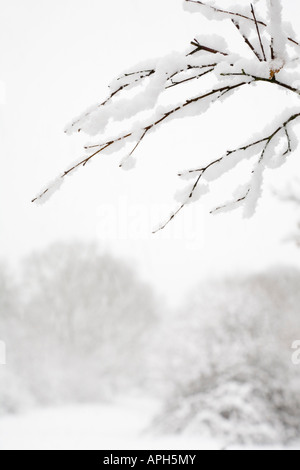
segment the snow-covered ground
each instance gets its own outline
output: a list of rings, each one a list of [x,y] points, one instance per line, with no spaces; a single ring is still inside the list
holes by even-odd
[[[146,430],[158,408],[157,404],[153,401],[129,400],[123,400],[113,404],[72,406],[44,409],[13,416],[2,417],[0,421],[0,450],[104,450],[127,449],[132,450],[145,449],[149,450],[172,449],[221,449],[218,445],[209,442],[205,442],[198,438],[167,437],[155,436]]]
[[[70,406],[42,409],[13,416],[2,417],[0,423],[0,450],[137,450],[141,449],[148,450],[220,450],[224,449],[221,443],[209,441],[200,437],[176,436],[166,436],[154,435],[149,430],[149,424],[159,408],[157,403],[147,400],[125,399],[113,404]],[[282,449],[278,447],[272,450]]]

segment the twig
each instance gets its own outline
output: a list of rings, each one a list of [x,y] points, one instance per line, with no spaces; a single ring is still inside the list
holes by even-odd
[[[198,40],[196,39],[194,39],[191,43],[191,45],[195,46],[197,49],[193,51],[188,55],[191,55],[198,51],[202,50],[215,54],[220,54],[224,56],[228,56],[228,53],[223,52],[200,44]]]
[[[259,81],[266,82],[271,84],[275,84],[286,89],[295,93],[300,96],[300,89],[293,87],[292,86],[282,82],[278,81],[275,77],[271,79],[272,78],[267,78],[261,77],[246,73],[245,71],[241,71],[243,72],[223,73],[219,74],[222,76],[243,76],[251,78],[255,81]]]
[[[166,86],[166,89],[168,89],[184,83],[188,82],[192,80],[198,79],[213,71],[215,69],[213,68],[210,69],[202,73],[192,77],[187,78],[177,82],[174,82],[170,85]]]
[[[144,70],[138,71],[133,72],[125,73],[117,78],[117,80],[123,80],[121,79],[126,78],[135,75],[140,75],[147,74],[151,75],[151,74],[155,73],[155,69],[148,69]]]
[[[208,169],[217,164],[222,162],[226,158],[227,158],[231,155],[240,151],[244,151],[250,148],[265,142],[265,144],[259,156],[258,164],[261,164],[264,158],[267,149],[273,139],[280,131],[284,130],[287,138],[288,144],[288,149],[284,152],[282,156],[285,156],[292,151],[290,137],[287,130],[287,125],[291,122],[300,117],[300,112],[292,115],[269,135],[263,138],[251,143],[233,150],[227,151],[225,155],[213,161],[206,166],[201,168],[190,170],[186,173],[200,173],[199,178],[198,176],[196,187],[200,180]],[[222,210],[228,207],[233,206],[245,200],[251,191],[251,187],[249,187],[246,192],[245,195],[240,197],[236,200],[232,202],[218,207],[212,210],[210,213],[214,213],[218,211]],[[183,176],[182,172],[178,176]],[[254,169],[252,173],[256,173]]]
[[[191,99],[187,100],[181,105],[177,106],[169,111],[164,113],[159,119],[141,129],[144,133],[143,138],[146,134],[146,133],[164,121],[172,115],[189,106],[199,101],[222,92],[226,90],[233,90],[250,83],[247,81],[231,86],[226,86],[218,88],[204,94]],[[98,155],[106,149],[116,143],[126,139],[132,136],[133,132],[130,132],[117,138],[109,141],[102,144],[87,147],[87,148],[100,147],[93,154],[85,158],[64,172],[59,178],[63,178],[71,173],[81,166],[85,166],[92,158]],[[49,190],[49,187],[45,191],[32,200],[32,203],[43,197]]]
[[[258,36],[261,48],[264,60],[265,61],[267,61],[263,45],[260,32],[259,30],[259,26],[256,18],[255,11],[252,3],[251,6],[251,11],[255,22],[257,34]]]
[[[252,18],[245,15],[227,10],[222,9],[215,6],[209,5],[204,2],[196,0],[184,0],[187,2],[201,5],[211,9],[216,12],[218,13],[222,13],[241,18],[248,20],[254,21]],[[265,22],[259,21],[259,25],[260,24],[264,26],[267,26]]]
[[[234,206],[239,203],[245,201],[249,194],[251,190],[252,189],[248,188],[244,196],[239,197],[237,200],[233,201],[230,203],[225,204],[221,206],[219,206],[214,209],[210,211],[210,214],[212,214],[216,212],[218,212],[227,208],[231,206]]]
[[[283,156],[287,155],[287,154],[292,152],[291,141],[291,139],[286,126],[284,126],[284,128],[287,140],[287,149],[285,153],[284,152]]]
[[[232,19],[233,20],[231,20],[234,25],[237,29],[243,38],[245,42],[258,59],[261,63],[262,61],[262,59],[260,55],[255,49],[251,42],[249,40],[242,32],[240,28],[240,26],[238,22]]]
[[[112,98],[118,94],[126,88],[132,84],[133,83],[125,83],[116,90],[111,93],[106,100],[97,105],[97,108],[104,107],[108,102],[112,100]],[[95,110],[96,109],[92,109],[92,110],[87,112],[83,116],[76,120],[71,123],[70,128],[74,128],[82,119],[87,117],[91,115]],[[139,82],[143,79],[150,76],[154,73],[155,73],[155,70],[149,70],[145,75],[141,75],[138,79],[134,80],[133,84]],[[134,75],[140,73],[138,72],[130,74],[127,75]],[[79,127],[78,132],[81,132],[81,129]],[[118,78],[121,79],[122,77]]]
[[[143,133],[138,141],[134,147],[129,154],[127,158],[127,159],[130,158],[138,147],[139,146],[146,135],[149,129],[146,129]],[[120,164],[119,167],[122,168],[124,164],[124,162]]]
[[[254,19],[246,15],[245,15],[227,10],[222,9],[215,6],[209,5],[204,2],[197,0],[185,0],[186,2],[191,3],[198,4],[205,7],[209,8],[218,13],[222,13],[227,14],[231,16],[237,17],[254,22]],[[300,43],[294,39],[290,37],[287,37],[288,40],[298,46],[300,46]],[[257,23],[262,26],[267,27],[266,23],[260,20],[257,20]]]
[[[164,230],[171,222],[185,207],[193,196],[196,189],[201,179],[203,174],[200,174],[197,178],[188,197],[186,201],[183,202],[177,210],[173,213],[172,214],[165,223],[161,225],[158,229],[152,232],[154,234],[158,233],[160,231]]]

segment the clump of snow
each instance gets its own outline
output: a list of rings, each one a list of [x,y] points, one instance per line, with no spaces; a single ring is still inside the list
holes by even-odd
[[[229,53],[228,46],[227,42],[224,37],[214,34],[212,35],[196,35],[195,38],[199,43],[200,45],[204,45],[207,47],[217,51],[225,53]]]
[[[104,105],[96,105],[84,113],[81,117],[77,119],[76,124],[71,125],[67,130],[68,134],[78,131],[79,129],[89,135],[94,136],[105,130],[110,121],[122,121],[130,118],[141,112],[153,109],[159,97],[165,88],[166,82],[172,75],[182,69],[185,69],[187,64],[187,58],[183,53],[173,52],[157,60],[154,68],[155,72],[150,75],[146,72],[138,74],[128,77],[123,77],[122,82],[128,87],[127,83],[133,80],[134,84],[140,83],[141,80],[137,80],[138,77],[143,77],[145,85],[143,89],[133,98],[122,98],[114,97]],[[112,83],[112,92],[118,90],[122,84],[117,80]]]
[[[283,29],[282,14],[282,7],[281,0],[268,0],[268,24],[267,29],[269,34],[272,39],[272,45],[274,53],[275,59],[280,59],[284,63],[286,59],[286,45],[287,39]]]
[[[263,186],[264,170],[265,168],[263,164],[258,165],[253,174],[251,180],[249,184],[249,191],[245,199],[244,204],[244,210],[243,214],[245,218],[251,218],[255,213],[257,208],[257,204],[262,194],[263,190]]]
[[[182,190],[178,190],[175,195],[175,200],[180,203],[184,203],[187,204],[198,201],[202,196],[206,195],[209,191],[209,186],[206,184],[198,184],[196,188],[194,189],[193,190],[195,182],[192,185],[190,184]]]
[[[242,149],[236,152],[229,154],[225,154],[220,161],[209,167],[205,172],[203,176],[207,182],[211,182],[216,180],[227,173],[233,169],[242,161],[246,159],[250,159],[254,156],[259,152],[258,146],[252,146],[244,150]]]
[[[56,192],[60,189],[64,182],[64,178],[60,176],[54,180],[49,183],[36,197],[34,201],[36,204],[41,205],[45,204],[53,195]]]
[[[132,170],[136,165],[136,159],[130,155],[126,157],[121,161],[120,166],[123,170],[128,171]]]

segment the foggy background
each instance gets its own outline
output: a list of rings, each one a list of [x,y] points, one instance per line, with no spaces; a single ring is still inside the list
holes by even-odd
[[[82,135],[67,137],[63,131],[68,123],[90,105],[105,99],[111,79],[142,60],[185,49],[195,34],[228,33],[221,23],[210,24],[201,15],[184,13],[181,0],[143,2],[135,0],[38,2],[38,0],[1,2],[0,150],[2,166],[0,186],[0,339],[6,343],[7,366],[0,366],[0,444],[3,448],[56,446],[83,447],[157,445],[181,446],[267,445],[290,445],[299,442],[299,370],[291,361],[293,341],[300,339],[299,310],[300,252],[295,243],[285,241],[297,228],[300,208],[277,197],[300,170],[296,151],[283,168],[269,173],[256,215],[245,221],[239,212],[210,217],[211,202],[192,204],[162,232],[152,236],[151,231],[175,207],[173,196],[179,184],[177,172],[200,162],[203,154],[220,154],[227,148],[247,140],[284,107],[296,103],[285,93],[262,88],[211,108],[206,116],[173,121],[147,137],[137,152],[138,167],[129,173],[119,170],[117,155],[102,156],[76,173],[48,203],[38,208],[29,202],[43,186],[83,154],[82,147],[88,139]],[[299,6],[290,0],[284,0],[284,13],[299,32]],[[64,422],[77,423],[76,432],[70,436]],[[129,445],[125,436],[132,425],[132,440]],[[219,202],[223,188],[218,188],[216,197]],[[57,443],[55,433],[63,437]],[[176,440],[165,440],[177,434]],[[241,99],[244,112],[240,115]]]

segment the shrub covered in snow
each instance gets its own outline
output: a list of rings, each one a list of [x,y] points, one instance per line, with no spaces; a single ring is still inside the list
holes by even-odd
[[[278,269],[258,275],[202,285],[194,294],[174,322],[171,332],[164,331],[166,347],[163,353],[168,359],[162,375],[168,377],[169,389],[173,398],[168,397],[168,405],[163,416],[157,421],[157,426],[164,431],[196,434],[200,436],[209,435],[229,444],[246,443],[266,444],[284,442],[299,438],[300,428],[300,370],[291,363],[291,344],[300,336],[299,299],[300,272],[292,269]]]

